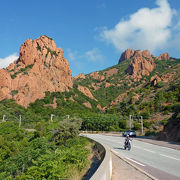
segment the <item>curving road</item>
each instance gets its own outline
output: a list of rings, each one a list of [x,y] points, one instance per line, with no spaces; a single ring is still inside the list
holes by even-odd
[[[133,148],[129,151],[123,149],[124,139],[123,137],[119,137],[107,135],[93,134],[82,134],[96,141],[107,145],[108,146],[117,153],[123,158],[147,172],[156,178],[161,180],[180,180],[180,151],[178,150],[151,144],[133,139],[131,144]]]

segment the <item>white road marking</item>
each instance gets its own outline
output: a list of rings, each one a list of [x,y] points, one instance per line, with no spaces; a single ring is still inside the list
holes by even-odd
[[[155,152],[148,149],[143,148],[143,151],[144,150],[152,153],[156,153]],[[142,149],[141,147],[137,146],[134,145],[133,147],[140,149]]]
[[[146,166],[145,165],[134,160],[130,158],[126,157],[126,159],[131,161],[142,166]]]
[[[155,152],[148,149],[146,149],[144,148],[143,150],[153,153],[155,153]]]
[[[163,154],[159,154],[162,156],[173,159],[179,161],[180,161],[180,159],[172,157],[173,156],[168,156]]]

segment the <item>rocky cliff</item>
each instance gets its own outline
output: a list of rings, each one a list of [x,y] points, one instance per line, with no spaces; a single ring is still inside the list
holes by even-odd
[[[142,76],[146,75],[149,76],[149,74],[153,71],[156,66],[154,59],[161,60],[166,60],[170,59],[170,55],[168,53],[164,53],[159,56],[160,57],[155,57],[152,55],[151,54],[149,50],[144,50],[144,51],[128,49],[127,50],[123,52],[119,60],[119,64],[120,63],[125,60],[129,59],[133,59],[132,60],[127,70],[127,73],[136,81],[140,80],[142,77]]]
[[[11,98],[15,99],[17,103],[26,107],[32,102],[33,102],[37,99],[40,99],[44,97],[46,91],[54,92],[55,91],[59,91],[61,92],[66,91],[73,86],[73,82],[71,72],[68,61],[67,61],[64,56],[62,48],[57,48],[54,40],[46,36],[42,36],[39,38],[34,40],[30,39],[27,40],[21,45],[20,50],[19,58],[16,60],[6,68],[0,70],[0,100],[7,98]]]

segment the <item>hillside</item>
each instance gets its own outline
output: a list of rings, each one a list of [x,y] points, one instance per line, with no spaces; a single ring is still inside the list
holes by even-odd
[[[87,75],[82,76],[78,76],[74,78],[74,87],[77,88],[80,86],[87,87],[91,92],[94,98],[99,103],[102,108],[101,110],[109,109],[120,102],[136,90],[147,86],[156,87],[160,84],[163,84],[164,86],[168,86],[170,81],[173,81],[179,78],[179,66],[180,60],[172,58],[171,59],[161,60],[153,56],[150,56],[151,59],[149,59],[143,55],[135,55],[135,56],[130,58],[131,59],[126,59],[122,60],[122,56],[120,59],[119,64],[101,71],[94,72]],[[135,101],[139,99],[140,93],[132,96]],[[138,50],[137,53],[143,53]]]
[[[139,116],[143,116],[146,135],[155,135],[162,131],[158,137],[169,140],[179,140],[179,128],[180,81],[180,59],[172,58],[168,53],[164,53],[157,57],[153,56],[148,50],[143,51],[127,49],[120,57],[118,64],[103,70],[90,73],[86,75],[82,74],[72,78],[68,62],[64,57],[62,49],[56,47],[56,43],[50,38],[46,36],[42,36],[35,40],[28,40],[21,46],[19,59],[15,61],[6,68],[1,70],[0,80],[0,109],[1,107],[0,116],[6,115],[5,121],[18,121],[19,115],[22,114],[22,125],[26,128],[31,128],[35,127],[36,123],[42,120],[49,121],[52,113],[55,120],[60,120],[64,117],[71,116],[81,117],[83,121],[81,128],[83,130],[94,130],[121,131],[127,128],[126,124],[130,114],[134,116],[134,130],[140,130]],[[177,137],[172,135],[177,133]]]
[[[174,139],[178,140],[180,131],[180,128],[177,128],[177,123],[171,124],[175,113],[179,112],[180,90],[180,59],[170,58],[168,53],[163,54],[158,57],[151,56],[148,50],[142,52],[140,51],[127,50],[122,54],[118,64],[102,71],[94,72],[84,76],[76,76],[74,82],[74,87],[83,86],[87,87],[91,92],[94,98],[98,103],[98,108],[102,111],[106,113],[120,114],[124,116],[134,115],[136,129],[140,128],[140,124],[138,122],[138,118],[141,114],[144,118],[144,124],[147,135],[154,135],[163,130],[165,124],[165,132],[161,133],[160,138],[167,139]],[[174,136],[168,133],[169,131],[173,131]],[[179,122],[179,115],[175,122]]]

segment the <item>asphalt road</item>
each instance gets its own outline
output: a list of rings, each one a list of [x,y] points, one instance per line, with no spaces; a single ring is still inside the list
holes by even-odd
[[[123,146],[125,137],[119,137],[106,135],[92,134],[83,134],[86,136],[98,142],[105,144],[115,151],[123,158],[147,172],[158,179],[167,180],[180,180],[180,151],[178,150],[173,149],[156,145],[136,140],[136,138],[132,139],[131,145],[132,147],[130,151],[126,150],[124,150]]]

